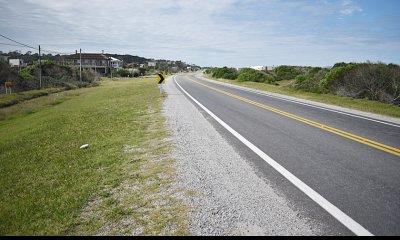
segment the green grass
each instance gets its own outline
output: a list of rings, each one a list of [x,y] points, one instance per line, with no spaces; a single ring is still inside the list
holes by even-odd
[[[58,92],[63,91],[63,89],[57,88],[49,88],[51,89],[34,90],[17,93],[9,94],[1,94],[0,97],[0,108],[8,107],[19,103],[28,100],[40,97],[49,95],[50,94]]]
[[[0,235],[128,235],[133,233],[147,235],[187,235],[187,209],[173,194],[181,190],[170,187],[175,180],[174,160],[169,157],[171,143],[165,140],[168,135],[161,110],[163,98],[159,94],[153,79],[128,79],[120,81],[106,81],[99,87],[69,91],[27,101],[2,110],[3,118],[0,122]],[[91,145],[88,149],[82,151],[79,147],[86,143]]]
[[[322,94],[307,92],[302,90],[298,90],[291,86],[291,81],[280,81],[278,86],[263,83],[251,82],[240,82],[235,80],[216,79],[206,75],[204,76],[208,78],[219,81],[236,85],[280,94],[287,95],[317,102],[329,104],[361,111],[373,113],[387,116],[400,118],[400,107],[392,104],[388,104],[382,103],[376,101],[372,101],[365,99],[354,99],[346,97],[343,97],[331,94]]]

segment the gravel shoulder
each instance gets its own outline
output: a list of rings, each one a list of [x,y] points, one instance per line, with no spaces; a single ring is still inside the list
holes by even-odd
[[[192,235],[308,235],[321,235],[322,231],[318,224],[307,218],[291,208],[288,200],[271,185],[267,179],[263,179],[256,174],[256,170],[241,156],[199,111],[176,86],[171,78],[167,80],[166,89],[168,95],[164,104],[164,111],[171,134],[171,140],[175,146],[172,154],[176,161],[178,186],[193,193],[182,197],[191,210],[189,214],[189,229]]]

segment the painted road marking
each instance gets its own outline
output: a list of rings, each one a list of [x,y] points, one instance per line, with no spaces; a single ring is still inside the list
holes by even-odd
[[[240,90],[257,94],[263,96],[265,96],[285,101],[295,103],[301,105],[323,110],[340,114],[352,117],[370,121],[386,125],[395,127],[400,128],[400,125],[383,121],[382,121],[375,119],[361,116],[336,110],[331,109],[314,105],[312,104],[305,103],[294,100],[287,99],[283,97],[276,96],[258,91],[256,90],[247,89],[243,87],[234,85],[231,84],[214,81],[204,78],[200,79],[196,76],[197,79],[210,82],[232,88]]]
[[[199,82],[192,79],[188,79],[191,81],[199,85],[239,100],[264,109],[281,115],[295,120],[309,125],[332,133],[343,137],[363,144],[400,157],[400,149],[383,144],[372,140],[355,135],[342,130],[331,127],[327,125],[321,124],[317,122],[283,111],[248,99],[216,88],[210,86]]]
[[[374,235],[350,217],[319,194],[278,163],[257,147],[237,132],[213,113],[204,106],[193,97],[189,93],[183,89],[174,76],[174,81],[177,85],[186,95],[220,124],[240,141],[253,151],[256,154],[277,171],[300,190],[330,214],[342,224],[355,234],[359,236],[372,236]]]

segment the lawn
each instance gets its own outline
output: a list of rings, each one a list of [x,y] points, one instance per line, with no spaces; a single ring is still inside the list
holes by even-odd
[[[165,126],[165,120],[161,112],[163,98],[159,93],[154,80],[147,78],[138,78],[116,81],[106,80],[98,87],[63,92],[23,102],[11,107],[0,109],[0,196],[0,235],[183,235],[187,234],[187,210],[179,199],[172,196],[181,190],[171,187],[175,179],[174,160],[169,157],[171,143],[166,140],[168,133]],[[89,148],[84,150],[79,147],[84,144],[89,144]]]

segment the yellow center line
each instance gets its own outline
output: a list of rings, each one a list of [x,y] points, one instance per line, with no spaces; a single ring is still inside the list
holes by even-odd
[[[368,139],[355,135],[345,131],[328,126],[293,114],[271,107],[251,100],[216,88],[210,86],[199,82],[190,78],[188,79],[195,83],[220,93],[242,101],[261,108],[278,114],[298,121],[309,125],[332,133],[343,137],[366,145],[400,157],[400,149],[393,147]]]

